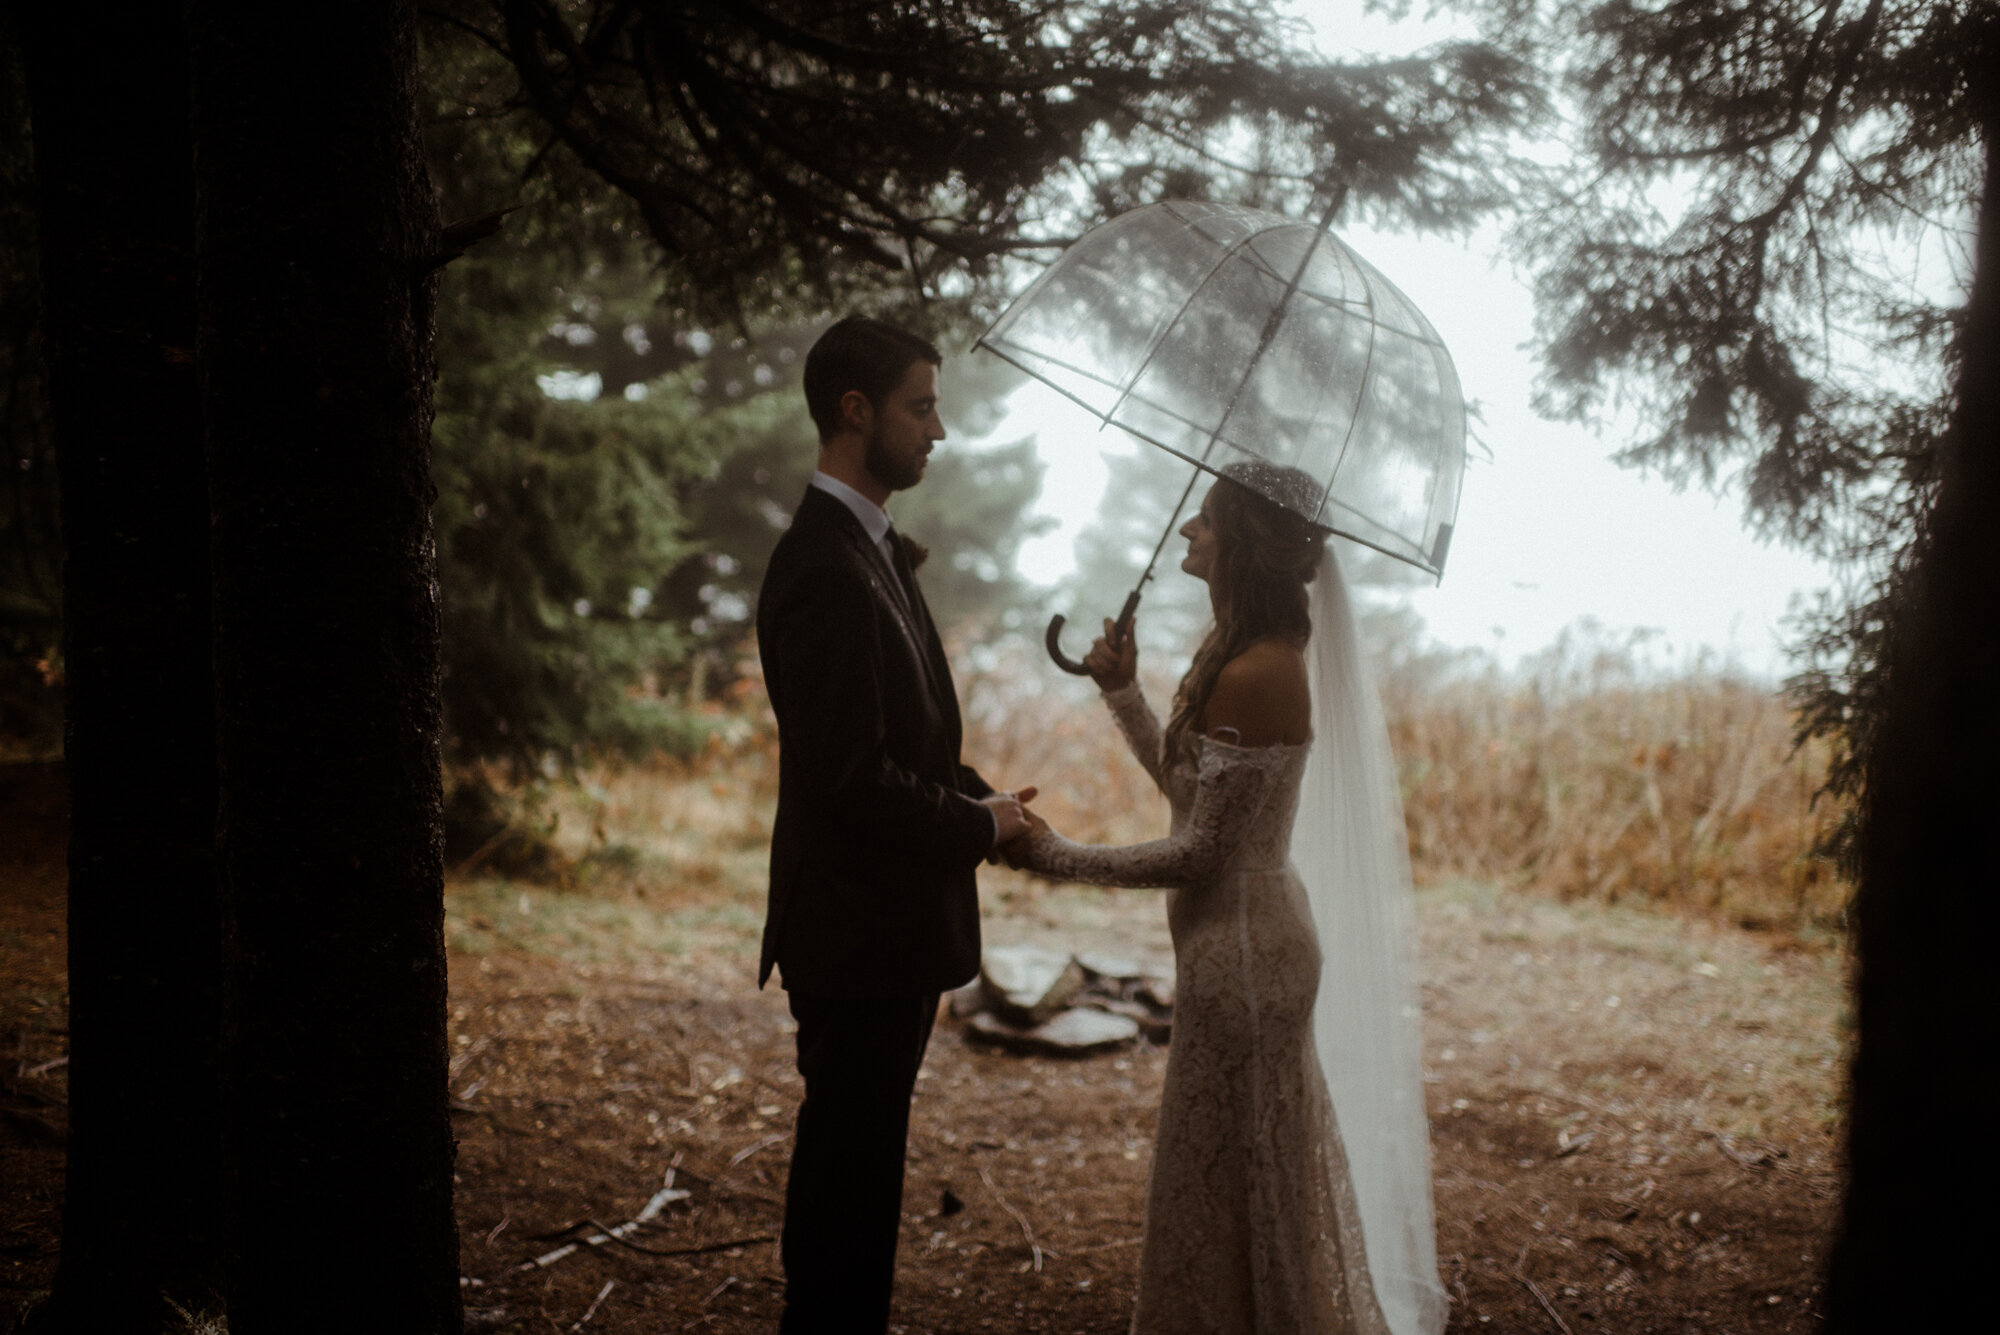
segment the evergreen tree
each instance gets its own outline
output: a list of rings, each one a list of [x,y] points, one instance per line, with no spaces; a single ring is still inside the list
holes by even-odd
[[[449,214],[468,214],[513,188],[519,203],[501,234],[449,268],[441,291],[439,413],[435,429],[448,740],[455,759],[503,758],[527,772],[552,759],[565,766],[598,748],[635,753],[698,744],[706,721],[686,708],[736,672],[766,557],[810,476],[817,445],[797,387],[800,365],[822,322],[779,322],[753,333],[708,330],[673,305],[652,244],[627,201],[568,162],[536,167],[537,147],[517,117],[463,114],[485,91],[490,73],[464,45],[434,39],[429,47],[430,155]],[[909,530],[938,548],[924,579],[939,618],[950,625],[1022,594],[1011,567],[1038,480],[1029,447],[965,456],[948,446],[935,460],[933,483],[896,504]],[[985,358],[953,358],[947,409],[956,435],[1014,385]]]
[[[544,144],[543,164],[570,157],[631,201],[668,262],[674,300],[707,318],[750,323],[795,312],[802,297],[822,311],[839,309],[891,282],[943,303],[988,300],[1005,284],[1007,256],[1050,253],[1091,221],[1158,198],[1210,195],[1301,206],[1314,189],[1343,185],[1357,205],[1426,226],[1460,225],[1504,200],[1507,153],[1498,133],[1531,108],[1535,88],[1525,67],[1488,44],[1453,43],[1410,59],[1335,63],[1303,56],[1270,0],[1187,5],[1178,0],[1057,0],[1026,8],[1009,0],[826,6],[814,0],[688,0],[638,6],[616,0],[447,0],[442,21],[508,67],[482,102],[526,113]]]
[[[212,541],[215,744],[223,904],[227,1317],[233,1335],[373,1331],[452,1335],[462,1323],[448,1107],[442,880],[438,588],[429,463],[437,276],[454,243],[440,222],[420,143],[414,5],[393,0],[300,10],[281,21],[247,0],[194,0],[187,8],[200,399]]]
[[[1982,980],[2000,916],[2000,828],[1993,756],[2000,745],[2000,551],[1991,520],[2000,503],[2000,6],[1989,1],[1681,0],[1648,8],[1624,0],[1512,5],[1504,20],[1558,63],[1586,136],[1582,161],[1556,176],[1525,236],[1539,266],[1547,407],[1578,417],[1594,412],[1615,389],[1628,395],[1643,431],[1626,460],[1706,483],[1739,468],[1754,521],[1858,567],[1867,592],[1824,610],[1799,687],[1808,731],[1833,732],[1848,748],[1833,781],[1861,798],[1847,852],[1857,870],[1858,1036],[1853,1070],[1843,1231],[1828,1280],[1834,1330],[1931,1329],[1955,1323],[1964,1281],[1986,1262],[1980,1217],[1996,1176],[1986,1157],[1945,1169],[1915,1151],[1985,1117],[1996,1081],[1981,1054],[2000,1041],[2000,1009]]]
[[[0,746],[23,745],[30,753],[50,750],[60,735],[60,584],[55,450],[49,434],[41,371],[39,250],[35,224],[33,155],[28,133],[27,90],[11,25],[0,21]]]
[[[804,310],[833,311],[892,283],[928,301],[917,324],[931,332],[969,330],[1021,273],[1011,256],[1047,256],[1093,221],[1160,197],[1215,197],[1297,209],[1316,191],[1338,187],[1364,215],[1434,227],[1461,226],[1505,200],[1509,159],[1502,133],[1534,111],[1538,98],[1526,67],[1494,45],[1451,43],[1409,59],[1336,63],[1304,57],[1290,42],[1293,32],[1266,0],[1198,6],[1070,0],[1026,9],[1004,0],[945,6],[923,1],[831,9],[805,0],[627,6],[608,0],[458,0],[443,19],[494,72],[468,97],[467,117],[519,114],[537,127],[536,169],[562,173],[578,163],[629,199],[663,254],[669,299],[700,319],[751,328]],[[728,585],[736,569],[684,572],[694,591],[739,607]],[[746,495],[757,513],[786,502]],[[783,477],[761,460],[747,473]]]
[[[679,657],[683,630],[650,608],[651,591],[691,548],[679,496],[705,464],[686,428],[694,405],[670,394],[641,399],[553,397],[543,388],[554,376],[578,373],[538,353],[548,327],[561,321],[565,287],[546,252],[513,244],[459,264],[447,277],[441,311],[439,412],[434,430],[445,665],[444,695],[450,751],[459,761],[499,756],[529,771],[552,755],[566,765],[592,746],[634,752],[681,745],[688,724],[682,715],[630,690],[643,675]]]
[[[1861,6],[1806,0],[1683,0],[1650,8],[1618,0],[1510,4],[1497,20],[1519,42],[1533,43],[1576,108],[1581,153],[1539,179],[1517,239],[1537,271],[1538,337],[1546,366],[1538,404],[1551,414],[1583,422],[1616,404],[1638,433],[1618,458],[1680,482],[1742,486],[1753,526],[1812,549],[1841,568],[1848,595],[1826,598],[1805,623],[1798,693],[1810,729],[1844,747],[1831,782],[1852,796],[1864,785],[1869,732],[1883,712],[1883,661],[1896,592],[1936,492],[1940,448],[1963,367],[1961,340],[1971,279],[1965,243],[1984,186],[1977,99],[1994,7],[1988,0],[1872,0]]]
[[[47,6],[11,5],[31,102],[40,249],[0,264],[37,263],[39,281],[9,288],[7,306],[42,295],[39,337],[12,345],[15,357],[39,348],[46,365],[46,422],[32,411],[43,387],[13,380],[10,401],[31,451],[50,447],[62,479],[61,632],[69,688],[64,747],[70,792],[67,915],[70,1127],[60,1257],[52,1296],[31,1328],[81,1332],[163,1329],[171,1302],[208,1309],[222,1281],[223,1153],[218,1075],[223,955],[216,862],[217,766],[211,660],[209,513],[195,365],[195,181],[187,100],[189,43],[177,12],[122,3],[106,14]],[[31,524],[9,531],[30,571],[53,531]],[[19,499],[48,495],[31,468]]]

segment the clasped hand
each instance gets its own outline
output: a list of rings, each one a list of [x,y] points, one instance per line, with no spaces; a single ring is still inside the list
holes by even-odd
[[[1049,828],[1046,822],[1027,807],[1039,790],[1031,786],[1012,793],[995,793],[981,801],[994,813],[998,828],[995,846],[987,861],[1002,862],[1015,869],[1025,865],[1027,858],[1026,838],[1037,830]],[[1137,648],[1133,625],[1127,625],[1122,634],[1112,619],[1103,620],[1104,633],[1093,642],[1082,663],[1100,689],[1109,692],[1129,686],[1136,677]]]
[[[998,828],[995,844],[988,856],[988,862],[1005,862],[1006,866],[1018,868],[1024,864],[1026,839],[1034,830],[1047,827],[1047,822],[1029,808],[1028,804],[1038,793],[1038,788],[1027,786],[1013,793],[996,792],[980,801],[995,815]]]

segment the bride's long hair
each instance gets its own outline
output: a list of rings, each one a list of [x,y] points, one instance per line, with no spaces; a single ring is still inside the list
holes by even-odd
[[[1175,695],[1165,741],[1167,756],[1178,756],[1188,744],[1223,668],[1258,640],[1275,636],[1303,650],[1311,633],[1308,588],[1324,552],[1327,531],[1267,497],[1273,494],[1295,498],[1302,508],[1312,508],[1321,490],[1302,470],[1258,461],[1243,461],[1224,466],[1209,496],[1209,519],[1214,531],[1216,554],[1208,578],[1215,617]]]

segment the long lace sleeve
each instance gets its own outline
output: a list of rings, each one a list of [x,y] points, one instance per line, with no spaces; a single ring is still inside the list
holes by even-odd
[[[1162,728],[1136,680],[1123,687],[1103,693],[1102,698],[1130,749],[1158,786],[1164,786],[1164,746]]]
[[[1031,870],[1056,878],[1112,886],[1186,888],[1212,882],[1231,860],[1271,786],[1270,748],[1244,749],[1210,741],[1205,742],[1195,792],[1187,817],[1169,838],[1128,846],[1079,845],[1044,827],[1028,837],[1024,864]]]

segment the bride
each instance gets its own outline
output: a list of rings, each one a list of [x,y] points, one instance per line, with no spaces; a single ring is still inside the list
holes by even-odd
[[[1057,879],[1164,888],[1177,965],[1176,1014],[1146,1201],[1134,1334],[1439,1335],[1447,1301],[1437,1282],[1415,993],[1409,969],[1410,887],[1399,800],[1377,700],[1364,674],[1344,585],[1324,533],[1266,496],[1298,496],[1309,510],[1320,492],[1302,472],[1255,461],[1227,466],[1182,534],[1189,544],[1181,569],[1207,583],[1215,618],[1176,694],[1164,734],[1135,682],[1136,652],[1130,632],[1114,645],[1110,623],[1085,660],[1125,738],[1172,805],[1170,837],[1129,847],[1078,846],[1039,821],[1012,851],[1020,865]]]

